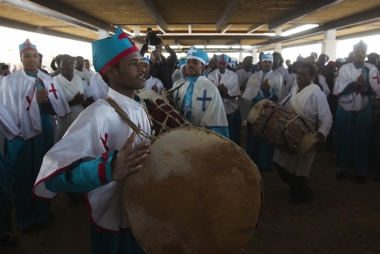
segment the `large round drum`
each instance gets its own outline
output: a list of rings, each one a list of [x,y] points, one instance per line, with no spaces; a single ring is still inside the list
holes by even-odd
[[[152,145],[152,155],[144,162],[142,170],[127,179],[124,186],[123,199],[124,207],[129,225],[134,235],[147,254],[180,253],[214,253],[223,254],[240,253],[247,245],[258,224],[262,209],[263,193],[261,177],[255,165],[241,148],[229,140],[211,131],[202,128],[192,127],[182,127],[164,132]]]
[[[247,118],[249,128],[257,135],[281,151],[303,157],[309,157],[317,151],[318,147],[318,141],[316,132],[312,131],[303,119],[295,113],[291,112],[281,105],[267,99],[265,99],[258,102],[252,109]]]

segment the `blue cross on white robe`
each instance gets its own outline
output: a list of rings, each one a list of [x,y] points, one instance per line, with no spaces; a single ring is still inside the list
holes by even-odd
[[[202,101],[202,111],[205,111],[206,109],[206,101],[211,101],[212,99],[211,97],[207,97],[207,90],[203,90],[203,97],[197,97],[197,101],[198,100]]]

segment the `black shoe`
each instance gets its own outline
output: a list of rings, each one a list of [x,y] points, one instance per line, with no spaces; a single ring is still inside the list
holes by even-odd
[[[336,179],[338,180],[342,180],[346,178],[347,178],[347,173],[342,171],[339,171],[335,176]]]
[[[360,175],[356,175],[356,183],[359,184],[364,184],[366,180],[365,177],[366,176]]]
[[[373,177],[373,181],[378,182],[380,182],[380,174],[378,174]]]
[[[5,234],[1,236],[0,241],[1,245],[8,246],[15,246],[19,244],[17,243],[19,243],[17,238],[12,235],[6,234]]]

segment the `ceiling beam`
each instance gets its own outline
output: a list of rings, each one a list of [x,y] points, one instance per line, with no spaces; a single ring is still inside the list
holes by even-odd
[[[39,26],[35,26],[3,18],[0,18],[0,22],[1,26],[2,26],[14,29],[30,32],[42,34],[59,37],[63,38],[68,39],[85,42],[89,42],[89,43],[93,41],[93,39],[91,39],[74,35],[61,32],[53,30],[43,27]]]
[[[223,30],[221,33],[223,34],[227,32],[229,29],[230,28],[232,27],[232,24],[229,25],[224,29]]]
[[[15,7],[41,15],[81,28],[92,31],[97,33],[99,28],[111,32],[115,32],[116,30],[113,26],[94,17],[89,15],[66,4],[58,1],[42,0],[0,0],[2,2]]]
[[[359,13],[329,22],[314,28],[288,36],[284,36],[279,38],[271,39],[268,42],[264,43],[265,45],[282,42],[292,41],[308,37],[319,34],[331,29],[336,29],[343,28],[349,26],[357,26],[363,23],[366,23],[372,20],[379,20],[380,7],[377,7],[370,10]]]
[[[237,11],[244,1],[245,0],[230,0],[225,8],[216,24],[216,30],[219,31],[226,25],[228,21],[235,12]]]
[[[247,31],[248,34],[252,33],[261,28],[266,24],[257,24],[252,26],[251,26],[248,32]]]
[[[154,2],[151,0],[135,0],[145,11],[151,19],[153,19],[159,27],[161,27],[164,32],[167,32],[168,28],[168,26],[166,22],[156,8]]]
[[[169,33],[167,33],[163,35],[158,36],[161,37],[165,40],[173,40],[177,39],[182,40],[208,40],[206,39],[213,40],[221,40],[242,39],[251,39],[264,40],[268,40],[273,37],[269,36],[249,35],[245,34],[243,35],[237,34],[239,35],[233,34],[220,34],[216,35],[208,34],[189,34],[177,35],[179,34],[172,35]],[[141,39],[144,37],[142,36],[138,36],[140,37],[136,37],[136,39]]]
[[[292,11],[288,13],[282,17],[269,23],[268,25],[268,29],[269,31],[274,30],[281,27],[286,24],[315,12],[322,10],[322,9],[330,7],[343,1],[344,0],[321,0],[317,1],[313,1],[313,2],[308,4],[304,4],[301,8],[297,8],[296,11]]]

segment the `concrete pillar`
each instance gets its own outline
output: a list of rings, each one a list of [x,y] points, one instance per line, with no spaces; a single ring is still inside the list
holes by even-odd
[[[324,32],[324,39],[322,42],[322,53],[328,55],[330,61],[335,61],[337,56],[336,57],[337,49],[336,30],[337,29],[332,29]]]
[[[133,29],[134,36],[140,36],[140,27],[138,26],[134,26]]]
[[[243,62],[243,55],[241,50],[239,53],[239,62]]]
[[[282,52],[282,43],[275,43],[274,52],[277,52],[281,54]],[[282,32],[282,29],[280,28],[276,29],[275,30],[275,35],[280,37]]]
[[[108,31],[107,31],[103,29],[98,28],[98,39],[103,39],[108,37],[109,35]]]
[[[252,49],[253,63],[254,64],[256,64],[257,63],[259,59],[258,58],[258,52],[257,47],[253,47]]]

